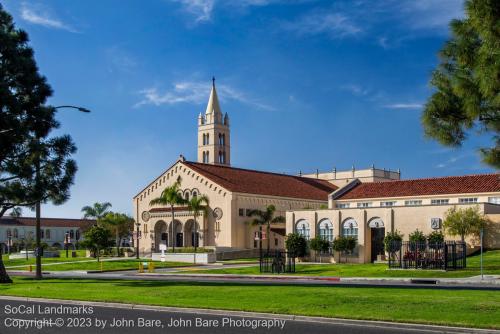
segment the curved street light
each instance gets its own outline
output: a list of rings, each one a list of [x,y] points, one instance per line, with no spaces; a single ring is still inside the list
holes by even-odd
[[[36,272],[35,279],[42,279],[42,275],[41,258],[42,253],[40,236],[41,232],[41,202],[37,201],[35,205],[36,217],[36,232],[35,230],[36,238],[36,250],[35,254],[36,258]],[[90,113],[89,109],[82,107],[70,105],[62,105],[54,107],[56,109],[61,109],[66,108],[73,109],[77,110],[81,112]],[[40,175],[40,162],[38,158],[36,164],[36,175],[35,177],[37,181]]]

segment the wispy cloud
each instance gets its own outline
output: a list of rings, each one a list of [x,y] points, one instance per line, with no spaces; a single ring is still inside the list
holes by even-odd
[[[71,32],[75,33],[79,32],[76,29],[50,14],[46,9],[39,6],[33,6],[26,3],[22,3],[21,8],[21,15],[22,19],[32,24],[39,25],[49,28],[65,30]]]
[[[362,28],[344,14],[339,12],[324,12],[314,11],[303,16],[293,21],[288,21],[282,24],[283,29],[296,32],[300,35],[306,35],[327,34],[333,38],[341,38],[349,36],[354,36],[362,32]]]
[[[146,105],[153,105],[157,106],[164,105],[172,105],[181,103],[200,104],[206,103],[209,95],[210,87],[206,82],[188,81],[184,81],[182,82],[174,83],[172,89],[164,91],[160,91],[157,87],[153,87],[142,90],[138,93],[142,96],[142,100],[136,103],[134,107],[140,107]],[[232,100],[247,104],[265,110],[274,110],[275,108],[250,97],[241,91],[233,87],[226,85],[217,85],[217,90],[220,100]]]
[[[184,10],[194,16],[196,23],[210,21],[211,19],[215,3],[215,0],[173,0],[174,2],[178,2],[183,6]]]
[[[105,53],[106,57],[112,66],[112,68],[121,71],[128,72],[132,72],[137,66],[137,62],[134,57],[125,50],[119,46],[115,45],[106,49]]]
[[[394,109],[421,109],[423,106],[423,104],[419,103],[396,103],[394,104],[389,104],[384,106],[385,108]]]
[[[347,85],[342,85],[340,88],[345,91],[347,91],[354,95],[359,96],[365,96],[369,94],[370,92],[370,90],[358,84],[345,84]]]

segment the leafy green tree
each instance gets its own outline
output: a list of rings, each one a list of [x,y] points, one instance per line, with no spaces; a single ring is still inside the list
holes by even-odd
[[[198,245],[198,228],[197,219],[198,215],[202,212],[206,214],[208,210],[209,202],[209,198],[205,195],[199,195],[191,198],[187,203],[189,211],[193,213],[194,221],[194,252],[196,253]]]
[[[171,219],[172,247],[172,252],[175,252],[175,244],[174,227],[175,229],[174,223],[175,219],[174,214],[175,214],[174,207],[177,205],[182,205],[188,203],[183,197],[179,190],[181,185],[182,179],[179,177],[174,184],[170,186],[165,188],[160,195],[161,196],[150,201],[150,206],[157,205],[163,205],[170,206],[171,210],[171,214],[172,220]]]
[[[310,249],[314,250],[315,252],[315,259],[318,252],[320,256],[320,263],[321,261],[321,254],[324,253],[328,252],[328,251],[330,247],[330,242],[329,242],[320,236],[318,236],[310,240],[309,245]]]
[[[128,215],[122,213],[108,212],[100,221],[104,226],[110,228],[115,234],[115,240],[117,251],[117,255],[120,256],[120,245],[122,240],[129,235],[131,230],[133,230],[134,224],[134,219]]]
[[[483,161],[496,168],[500,168],[500,61],[500,6],[497,0],[488,1],[482,0],[466,0],[465,5],[466,15],[464,19],[452,21],[450,25],[452,34],[451,39],[445,44],[440,53],[441,62],[432,75],[431,84],[437,89],[427,102],[422,117],[425,134],[447,146],[456,147],[462,145],[470,132],[477,130],[482,133],[491,135],[493,142],[492,147],[484,147],[480,149]]]
[[[426,238],[423,232],[417,229],[415,231],[409,234],[410,248],[413,251],[417,249],[423,251],[426,247],[425,242],[426,244]]]
[[[391,253],[398,251],[400,249],[403,238],[404,235],[402,234],[397,230],[389,232],[388,232],[384,238],[384,248],[386,252]]]
[[[444,239],[444,234],[440,231],[432,231],[427,237],[429,248],[434,249],[439,249],[443,247]]]
[[[90,206],[84,206],[81,211],[84,215],[83,216],[84,219],[95,219],[98,223],[111,211],[109,210],[112,206],[112,204],[108,202],[103,202],[101,203],[97,202]]]
[[[343,253],[345,257],[345,262],[347,262],[347,254],[348,254],[352,253],[355,248],[357,244],[357,239],[351,236],[344,237],[346,236],[339,236],[333,241],[332,246],[333,249],[341,254]]]
[[[52,91],[45,78],[39,72],[33,55],[33,51],[29,45],[27,33],[16,28],[11,17],[0,4],[0,149],[0,218],[11,208],[22,206],[32,207],[38,202],[44,203],[49,201],[56,205],[64,203],[69,197],[69,191],[77,169],[75,161],[69,158],[76,150],[70,136],[48,137],[52,130],[59,127],[59,123],[55,120],[56,108],[46,105],[47,98],[52,95]],[[0,283],[11,282],[0,257]]]
[[[253,217],[253,220],[249,222],[253,225],[259,226],[259,231],[261,237],[262,235],[262,227],[266,225],[267,241],[267,253],[271,252],[270,251],[270,230],[271,224],[284,223],[286,219],[282,216],[274,216],[276,210],[275,206],[271,204],[267,206],[265,210],[261,210],[255,209],[249,211],[247,216]],[[262,240],[260,240],[260,248],[262,248]]]
[[[460,236],[462,242],[465,242],[465,237],[470,235],[479,236],[480,230],[486,226],[489,220],[480,212],[478,205],[474,207],[462,208],[458,209],[452,208],[447,211],[446,216],[443,222],[443,226],[446,233],[452,236]]]
[[[288,252],[291,254],[295,255],[295,257],[303,257],[306,255],[307,251],[307,242],[305,238],[301,235],[297,233],[291,233],[287,235],[285,242],[285,246]]]
[[[99,225],[95,225],[90,228],[84,233],[84,241],[80,244],[84,247],[90,250],[94,253],[98,261],[100,261],[100,251],[108,248],[112,246],[113,244],[111,230]]]

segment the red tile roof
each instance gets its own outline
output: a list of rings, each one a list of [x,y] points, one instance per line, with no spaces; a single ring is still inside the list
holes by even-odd
[[[348,199],[378,198],[432,195],[457,194],[477,193],[500,192],[500,174],[483,174],[481,175],[470,175],[419,179],[366,183],[361,183],[336,198],[341,200]]]
[[[183,164],[204,176],[208,179],[232,192],[294,198],[324,201],[328,201],[328,194],[339,188],[325,180],[267,172],[238,168],[216,165],[184,161]]]
[[[41,218],[41,227],[76,227],[84,229],[94,225],[97,221],[90,219],[79,219],[57,218]],[[0,225],[25,226],[36,226],[36,219],[33,217],[20,217],[16,218],[10,217],[2,217],[0,220]]]

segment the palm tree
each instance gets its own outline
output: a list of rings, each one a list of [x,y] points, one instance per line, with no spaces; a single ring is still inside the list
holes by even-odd
[[[206,213],[208,208],[209,202],[209,198],[205,195],[199,195],[201,196],[196,196],[191,198],[187,203],[189,211],[193,213],[194,217],[194,252],[196,253],[197,246],[198,242],[198,233],[197,216],[202,212]],[[196,261],[196,256],[195,259]]]
[[[179,177],[176,182],[172,185],[164,189],[160,195],[161,196],[150,201],[150,206],[155,205],[169,205],[171,209],[171,214],[172,218],[171,225],[172,234],[171,239],[172,237],[172,251],[175,251],[174,226],[174,205],[181,205],[187,202],[182,196],[179,191],[180,188],[181,178]]]
[[[90,206],[84,206],[81,211],[84,213],[83,219],[90,219],[88,218],[94,219],[99,223],[102,218],[104,218],[105,215],[111,211],[109,210],[112,206],[112,204],[108,202],[105,202],[101,203],[97,202]]]
[[[262,226],[266,224],[267,232],[267,240],[268,238],[267,247],[268,254],[270,250],[270,241],[269,237],[270,229],[270,225],[272,224],[285,222],[285,218],[283,216],[279,216],[273,217],[276,210],[275,206],[271,204],[272,205],[268,205],[264,211],[256,209],[250,211],[248,214],[251,217],[255,217],[250,223],[253,225],[259,225],[259,235],[260,243],[259,249],[262,254]]]
[[[102,224],[112,227],[115,232],[115,236],[117,251],[117,256],[121,256],[119,251],[122,238],[129,233],[130,230],[133,229],[133,225],[134,219],[126,214],[112,212],[108,212],[101,220]]]

